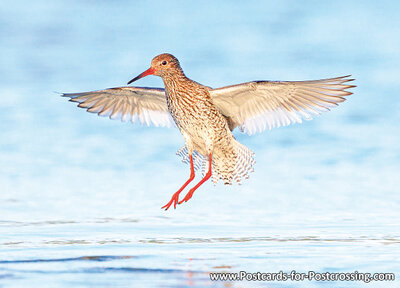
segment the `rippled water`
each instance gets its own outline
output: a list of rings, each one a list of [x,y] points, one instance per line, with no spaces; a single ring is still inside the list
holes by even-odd
[[[183,3],[75,2],[17,1],[0,6],[0,85],[0,130],[0,287],[321,287],[365,287],[363,282],[320,282],[316,281],[254,282],[210,282],[209,272],[309,272],[395,272],[396,281],[369,283],[375,287],[398,287],[400,274],[400,200],[398,171],[400,167],[399,90],[399,34],[398,4],[388,1],[377,4],[373,2],[253,2]],[[356,80],[354,94],[338,108],[310,122],[274,130],[250,137],[236,132],[236,137],[256,153],[256,171],[243,185],[230,187],[206,183],[189,202],[167,212],[160,209],[188,176],[189,170],[174,153],[184,144],[177,130],[135,126],[97,117],[77,108],[54,92],[75,92],[120,86],[147,68],[152,57],[162,52],[171,52],[179,58],[188,76],[204,84],[215,87],[257,79],[298,80],[332,77],[351,73]],[[161,86],[161,79],[148,77],[136,85]]]

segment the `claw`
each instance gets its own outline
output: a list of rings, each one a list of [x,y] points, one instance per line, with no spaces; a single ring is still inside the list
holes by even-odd
[[[178,202],[178,204],[182,204],[183,202],[187,202],[193,195],[194,191],[195,190],[191,189],[182,200]]]
[[[173,203],[174,205],[174,209],[176,209],[176,205],[177,205],[179,199],[179,195],[181,191],[177,191],[179,192],[174,193],[171,199],[167,204],[160,208],[163,209],[168,210]]]

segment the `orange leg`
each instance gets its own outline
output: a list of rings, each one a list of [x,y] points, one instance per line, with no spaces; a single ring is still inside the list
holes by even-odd
[[[198,188],[211,177],[212,173],[212,155],[210,152],[209,157],[209,166],[208,171],[204,178],[196,185],[193,188],[192,187],[184,198],[185,199],[181,200],[178,204],[182,204],[183,202],[187,202],[192,196],[196,189]]]
[[[193,162],[193,158],[192,154],[189,155],[190,161],[190,165],[191,173],[189,178],[178,191],[174,193],[170,201],[160,209],[163,209],[168,210],[172,204],[174,204],[174,208],[176,208],[176,204],[177,204],[179,199],[179,195],[182,191],[195,177],[194,166]]]

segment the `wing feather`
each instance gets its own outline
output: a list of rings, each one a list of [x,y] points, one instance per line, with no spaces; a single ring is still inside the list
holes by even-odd
[[[173,119],[170,116],[166,100],[164,89],[158,88],[136,87],[118,87],[101,90],[79,93],[65,93],[61,95],[64,97],[69,97],[71,102],[79,102],[78,107],[86,108],[88,112],[96,113],[100,116],[108,116],[112,119],[121,119],[123,122],[130,121],[134,122],[138,120],[142,124],[160,126],[165,126],[169,127],[174,125]]]
[[[353,94],[346,90],[357,86],[347,84],[354,79],[349,79],[350,75],[339,77],[326,79],[305,81],[255,81],[209,90],[214,104],[224,116],[228,117],[233,121],[234,127],[238,126],[243,131],[250,135],[268,129],[281,126],[286,126],[292,123],[301,123],[303,119],[310,120],[314,116],[329,110],[345,100],[345,97]]]

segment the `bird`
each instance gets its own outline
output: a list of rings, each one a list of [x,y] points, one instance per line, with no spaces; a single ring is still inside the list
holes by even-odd
[[[148,69],[128,82],[128,85],[148,75],[161,76],[165,88],[158,88],[125,86],[80,93],[64,93],[60,96],[68,97],[70,101],[79,103],[78,107],[85,108],[89,112],[96,113],[100,116],[108,116],[112,119],[120,119],[124,122],[140,122],[141,124],[170,127],[175,126],[179,129],[184,139],[185,144],[176,154],[182,157],[183,162],[190,165],[190,177],[172,196],[170,201],[160,208],[167,210],[191,199],[194,193],[201,185],[212,177],[212,181],[215,185],[220,179],[225,185],[239,184],[254,171],[255,155],[253,151],[236,140],[232,132],[236,128],[245,133],[251,135],[269,129],[309,120],[344,101],[352,92],[346,90],[357,86],[347,83],[353,81],[351,75],[310,81],[254,81],[218,88],[210,88],[190,79],[185,74],[177,58],[171,54],[163,53],[153,58]],[[197,170],[202,171],[202,179],[188,191],[181,201],[179,195],[193,180]]]

